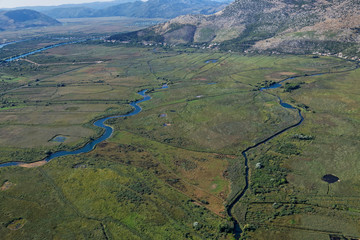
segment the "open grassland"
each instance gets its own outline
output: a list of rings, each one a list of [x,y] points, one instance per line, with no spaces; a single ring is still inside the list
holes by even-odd
[[[235,156],[225,156],[218,154],[196,152],[170,146],[167,144],[160,143],[126,132],[116,135],[111,142],[117,143],[117,146],[113,144],[96,151],[99,156],[108,156],[116,161],[124,162],[131,165],[135,157],[130,156],[135,152],[143,152],[141,155],[142,160],[133,162],[136,165],[147,168],[157,174],[159,178],[163,179],[170,185],[197,201],[197,203],[206,207],[219,215],[225,216],[223,203],[230,190],[228,182],[224,173],[228,167],[228,163],[227,158],[231,158]],[[129,142],[136,146],[128,145]]]
[[[61,72],[57,65],[45,66],[35,66],[34,69],[23,68],[18,62],[6,64],[10,66],[14,65],[19,68],[15,71],[3,66],[4,72],[15,75],[22,75],[22,79],[11,78],[15,86],[4,91],[1,97],[2,103],[0,125],[0,131],[3,137],[1,143],[3,147],[18,147],[22,156],[25,148],[41,148],[36,155],[18,159],[7,151],[1,154],[1,161],[34,161],[45,156],[46,151],[54,151],[66,148],[75,148],[87,142],[89,138],[99,134],[99,129],[92,128],[91,121],[104,116],[123,114],[132,109],[127,103],[140,98],[136,91],[154,86],[158,86],[162,83],[152,77],[146,77],[152,73],[147,69],[143,69],[139,67],[146,64],[146,58],[153,58],[152,54],[146,49],[133,49],[117,48],[115,52],[113,47],[78,45],[62,47],[64,52],[60,54],[58,49],[53,49],[43,54],[45,59],[52,55],[53,50],[60,63],[69,63],[61,66]],[[89,52],[93,63],[75,65],[76,61],[82,61]],[[64,143],[58,143],[50,141],[53,137],[59,135],[67,137]],[[44,68],[53,74],[43,76]],[[37,61],[41,56],[33,56],[30,60]],[[124,61],[131,58],[133,62]],[[49,147],[45,151],[44,147]]]
[[[250,58],[236,55],[198,54],[186,54],[165,58],[161,58],[150,61],[149,65],[157,79],[168,81],[171,85],[170,90],[155,91],[152,95],[154,100],[144,103],[144,113],[129,119],[119,119],[118,129],[126,129],[160,141],[187,148],[210,152],[214,151],[225,154],[237,154],[247,147],[288,126],[297,122],[299,118],[296,111],[282,108],[278,103],[278,97],[256,90],[260,87],[275,81],[281,80],[291,75],[302,75],[333,71],[337,69],[349,69],[352,65],[346,62],[328,58],[315,60],[310,57],[268,57],[258,56]],[[217,63],[205,63],[207,59],[218,59]]]
[[[95,152],[84,155],[64,158],[60,161],[54,161],[42,167],[30,169],[17,168],[0,169],[1,182],[12,182],[11,186],[1,192],[1,208],[3,212],[0,218],[1,223],[0,234],[7,239],[49,239],[155,239],[182,239],[186,238],[199,239],[208,238],[229,239],[226,232],[231,223],[207,210],[203,205],[213,208],[222,208],[221,200],[216,204],[212,200],[222,197],[216,193],[211,193],[213,184],[211,178],[216,178],[218,183],[226,181],[221,179],[218,175],[220,169],[226,167],[226,161],[204,154],[187,152],[184,159],[179,159],[179,163],[169,162],[165,159],[184,153],[184,150],[179,150],[156,143],[145,142],[147,146],[141,145],[144,140],[137,138],[133,145],[121,144],[125,140],[132,140],[132,136],[121,135],[116,137],[112,143],[100,145]],[[199,163],[199,167],[203,166],[207,175],[203,182],[198,178],[199,185],[190,180],[192,173],[185,170],[181,164],[187,161],[191,164]],[[24,226],[16,231],[9,229],[9,225],[16,219],[26,219]],[[228,190],[227,184],[217,186],[225,195]],[[162,156],[158,156],[158,149],[165,150]],[[203,161],[207,161],[212,166],[207,166]],[[206,199],[213,202],[206,204]],[[215,170],[214,165],[220,167]],[[47,218],[46,213],[52,216]]]
[[[299,121],[297,110],[280,107],[277,95],[286,102],[300,108],[305,118],[304,123],[249,152],[250,186],[245,195],[233,210],[235,218],[243,225],[244,238],[265,239],[328,239],[330,234],[359,237],[359,179],[357,175],[359,154],[357,127],[359,123],[358,70],[340,73],[355,68],[354,63],[333,58],[305,56],[246,56],[230,53],[175,51],[164,48],[128,48],[116,45],[83,43],[56,48],[1,67],[0,75],[5,88],[1,93],[0,124],[0,162],[17,161],[30,162],[41,160],[47,153],[65,149],[74,149],[100,135],[100,130],[91,125],[94,120],[104,116],[123,114],[132,110],[127,103],[141,98],[136,91],[148,89],[152,100],[140,104],[144,109],[140,114],[125,118],[113,119],[108,122],[115,130],[114,136],[90,153],[60,158],[40,167],[27,169],[12,167],[0,169],[1,207],[5,214],[0,216],[0,235],[9,239],[30,238],[72,239],[76,238],[113,239],[232,239],[232,221],[228,219],[225,207],[245,186],[243,150],[250,146]],[[258,89],[291,76],[301,76],[282,88],[263,91]],[[338,176],[341,181],[328,186],[320,177],[328,173]],[[56,136],[65,137],[64,142],[55,142]],[[158,89],[164,84],[169,84],[169,89]],[[327,73],[319,76],[308,76],[317,73]],[[218,59],[207,64],[208,59]]]

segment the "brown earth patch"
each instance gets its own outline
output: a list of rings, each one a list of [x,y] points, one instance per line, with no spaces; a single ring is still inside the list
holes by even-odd
[[[293,76],[297,74],[293,72],[276,72],[266,75],[266,78],[267,80],[278,81],[282,80],[290,76]]]
[[[44,160],[42,161],[40,161],[32,163],[26,163],[18,165],[21,167],[28,168],[34,168],[42,166],[46,164],[48,162]]]
[[[286,178],[288,182],[293,182],[295,178],[295,176],[294,175],[290,173],[290,174],[287,175]]]
[[[0,190],[2,191],[5,191],[12,187],[13,186],[15,186],[15,184],[9,181],[8,181],[4,182],[5,183],[1,186]]]
[[[13,230],[18,230],[20,229],[25,225],[26,221],[25,219],[21,218],[17,219],[16,219],[10,222],[7,226],[8,229]]]
[[[107,146],[109,144],[106,142],[102,142],[97,145],[97,146],[101,148],[103,148]]]
[[[297,74],[293,72],[280,72],[279,74],[281,75],[290,76]]]
[[[215,153],[214,156],[215,154],[216,158],[223,159],[227,158],[234,159],[238,157],[239,156],[233,155],[221,154]]]

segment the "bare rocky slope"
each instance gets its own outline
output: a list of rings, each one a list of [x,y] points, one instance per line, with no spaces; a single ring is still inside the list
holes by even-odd
[[[201,43],[214,44],[225,50],[248,51],[260,52],[267,51],[284,53],[308,53],[315,52],[350,55],[348,56],[357,56],[360,46],[360,2],[351,0],[237,0],[223,10],[212,15],[191,15],[181,16],[151,28],[134,33],[114,35],[110,39],[121,40],[127,40],[132,39],[136,41],[142,40],[162,42],[170,44],[197,44]]]

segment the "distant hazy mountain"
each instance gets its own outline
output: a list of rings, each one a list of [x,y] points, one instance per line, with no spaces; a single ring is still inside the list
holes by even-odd
[[[180,15],[189,14],[211,14],[221,10],[226,6],[226,4],[218,1],[204,0],[149,0],[145,2],[142,1],[130,2],[114,5],[101,9],[96,9],[89,7],[64,7],[41,11],[44,13],[55,18],[70,18],[93,17],[125,16],[128,17],[153,18],[173,18]]]
[[[130,2],[134,2],[137,0],[113,0],[115,1],[103,2],[94,2],[78,4],[65,4],[54,6],[34,6],[9,9],[0,9],[0,10],[6,11],[24,9],[24,8],[40,12],[46,15],[51,16],[55,18],[59,18],[58,16],[62,16],[61,18],[67,18],[88,17],[94,14],[97,10],[102,9],[123,3]]]
[[[60,25],[61,23],[54,19],[36,11],[27,9],[19,9],[21,10],[5,11],[0,12],[0,31],[17,29],[21,28],[38,27],[49,26]]]
[[[1,10],[12,10],[25,9],[29,9],[41,12],[59,8],[80,8],[80,7],[96,9],[102,9],[111,6],[121,4],[121,3],[132,2],[137,1],[135,0],[112,0],[114,1],[102,2],[93,2],[87,3],[69,4],[65,4],[53,6],[27,6],[10,9],[0,9]]]
[[[198,15],[181,16],[163,24],[134,33],[115,35],[111,39],[133,39],[138,40],[145,39],[165,42],[173,44],[180,43],[220,43],[221,48],[230,50],[251,51],[261,52],[266,51],[293,53],[310,53],[316,51],[327,53],[341,53],[360,56],[360,2],[351,0],[237,0],[223,10],[210,16]]]
[[[76,18],[93,17],[95,14],[97,10],[92,8],[84,7],[66,7],[62,8],[57,8],[49,10],[43,11],[42,12],[47,15],[52,16],[55,18],[59,19],[60,18]]]

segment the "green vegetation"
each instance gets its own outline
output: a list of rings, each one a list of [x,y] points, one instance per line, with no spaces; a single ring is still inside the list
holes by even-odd
[[[269,192],[273,191],[277,191],[280,185],[287,183],[286,177],[288,170],[282,167],[281,166],[283,160],[280,156],[267,154],[268,155],[263,155],[257,160],[261,165],[261,169],[255,170],[252,176],[251,190],[255,195],[261,193]]]
[[[279,93],[285,102],[291,102],[302,103],[306,106],[310,106],[313,111],[302,112],[305,116],[305,123],[279,136],[275,139],[251,152],[251,190],[242,201],[242,205],[247,205],[247,219],[240,218],[244,223],[249,223],[256,227],[256,231],[247,231],[245,235],[249,238],[261,239],[265,232],[273,239],[279,238],[294,239],[301,237],[305,239],[328,239],[329,235],[344,236],[349,239],[359,236],[360,229],[357,224],[358,215],[353,215],[351,209],[359,205],[355,200],[359,194],[356,161],[359,157],[354,140],[359,137],[352,123],[359,122],[359,115],[354,104],[358,104],[360,99],[354,94],[359,83],[355,80],[358,69],[344,74],[328,74],[323,76],[307,77],[296,80],[305,82],[304,87],[292,92],[283,92],[279,89],[273,91]],[[329,185],[321,180],[322,176],[330,173],[340,177],[340,182]],[[274,188],[274,184],[283,175],[287,183]],[[273,167],[265,166],[276,163],[283,171],[275,173]],[[261,162],[264,167],[260,169],[255,168],[256,162]],[[276,173],[275,177],[268,174]],[[316,229],[318,234],[312,233]],[[241,217],[241,212],[236,213]]]
[[[135,43],[141,41],[147,41],[162,42],[164,38],[163,37],[158,35],[152,30],[145,30],[141,32],[141,34],[138,32],[121,33],[117,35],[115,35],[110,37],[110,40],[124,41],[135,42]]]
[[[234,53],[204,52],[181,48],[132,48],[106,43],[90,42],[59,47],[26,58],[34,63],[20,61],[0,66],[0,80],[6,88],[1,91],[0,142],[0,162],[20,161],[29,163],[40,160],[50,152],[77,148],[101,134],[101,130],[91,125],[93,121],[105,116],[124,114],[132,109],[127,103],[141,98],[136,91],[148,89],[153,100],[141,103],[143,110],[140,114],[125,118],[112,119],[108,123],[116,130],[109,140],[100,144],[90,153],[59,158],[37,168],[0,167],[0,181],[5,187],[0,190],[0,207],[3,212],[0,217],[0,235],[8,239],[120,239],[233,239],[233,222],[228,218],[225,207],[245,186],[243,150],[267,138],[277,132],[299,121],[298,111],[280,107],[278,96],[285,102],[300,107],[306,120],[300,125],[249,151],[249,188],[232,211],[244,230],[243,238],[264,239],[327,239],[330,234],[341,234],[345,236],[359,236],[358,217],[359,178],[356,165],[359,158],[356,125],[359,121],[358,104],[358,71],[354,63],[328,57],[314,58],[310,56],[245,56]],[[292,80],[282,88],[257,91],[262,87],[271,85],[292,76],[303,76]],[[329,173],[339,176],[341,181],[330,185],[321,180],[322,175]],[[67,137],[63,143],[51,141],[55,136]],[[169,85],[169,89],[158,89],[165,83]],[[210,59],[218,59],[213,63],[204,63]],[[317,73],[327,73],[319,76],[309,76]]]
[[[285,83],[284,90],[286,92],[290,92],[292,91],[300,88],[300,84],[296,83]]]
[[[199,42],[209,42],[214,39],[214,38],[216,35],[214,30],[210,28],[204,28],[200,30],[198,39],[196,40]]]

